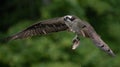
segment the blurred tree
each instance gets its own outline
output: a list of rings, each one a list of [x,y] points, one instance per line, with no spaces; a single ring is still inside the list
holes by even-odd
[[[73,36],[74,38],[74,34],[69,32],[61,32],[57,33],[49,34],[46,36],[33,37],[31,38],[20,40],[16,40],[6,43],[0,43],[1,44],[0,49],[0,67],[120,67],[120,63],[119,65],[120,59],[120,48],[119,50],[120,44],[120,15],[120,6],[120,0],[0,0],[0,38],[2,38],[18,32],[28,26],[37,21],[51,18],[56,17],[63,16],[69,14],[71,14],[79,16],[80,18],[89,22],[101,36],[109,45],[117,55],[115,58],[112,58],[107,55],[94,46],[90,40],[85,38],[81,38],[81,44],[79,48],[78,46],[78,49],[74,51],[71,50],[71,41]]]

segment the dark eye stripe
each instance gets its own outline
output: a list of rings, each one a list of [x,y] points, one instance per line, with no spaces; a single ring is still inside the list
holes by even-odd
[[[73,17],[69,19],[72,21],[76,19]]]
[[[69,17],[65,17],[64,20],[66,21],[67,19],[71,19]]]
[[[67,20],[74,21],[75,19],[75,17],[71,16],[73,17],[66,16],[64,19],[66,22]]]

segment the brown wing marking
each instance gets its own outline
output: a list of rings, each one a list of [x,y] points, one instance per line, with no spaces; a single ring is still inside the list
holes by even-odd
[[[98,48],[99,46],[99,48],[107,53],[112,56],[116,56],[115,55],[108,45],[103,41],[100,37],[91,26],[90,27],[86,27],[83,31],[86,37],[89,37]]]
[[[68,28],[65,23],[64,24],[63,18],[53,18],[55,19],[51,19],[44,21],[42,21],[33,25],[18,33],[14,35],[7,38],[7,40],[11,40],[16,39],[24,38],[36,35],[45,34],[46,34],[54,32],[63,31],[67,29],[68,29]]]

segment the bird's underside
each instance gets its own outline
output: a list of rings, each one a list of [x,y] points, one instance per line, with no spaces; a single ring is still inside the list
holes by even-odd
[[[72,43],[73,41],[73,45],[72,49],[76,49],[78,47],[80,39],[78,36],[88,37],[89,38],[93,41],[95,45],[104,51],[112,56],[116,56],[115,55],[109,47],[99,36],[95,31],[92,26],[88,23],[79,19],[78,17],[70,15],[65,15],[67,16],[55,18],[43,21],[41,21],[32,25],[20,32],[11,36],[6,38],[7,41],[16,39],[20,39],[29,37],[33,36],[38,35],[46,34],[54,32],[64,31],[68,29],[77,34],[76,35],[75,38],[74,36]]]

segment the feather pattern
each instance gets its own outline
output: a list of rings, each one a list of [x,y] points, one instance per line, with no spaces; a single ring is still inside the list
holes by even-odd
[[[116,56],[115,55],[108,45],[105,43],[95,31],[91,25],[89,24],[88,26],[83,29],[83,31],[85,35],[85,37],[87,37],[91,39],[96,46],[107,53],[112,56]]]
[[[41,21],[37,23],[30,26],[24,30],[14,35],[7,38],[7,40],[19,39],[28,37],[36,35],[41,35],[39,34],[43,35],[41,34],[46,34],[54,32],[63,31],[69,28],[66,26],[62,17],[59,18],[55,18],[43,21]]]

